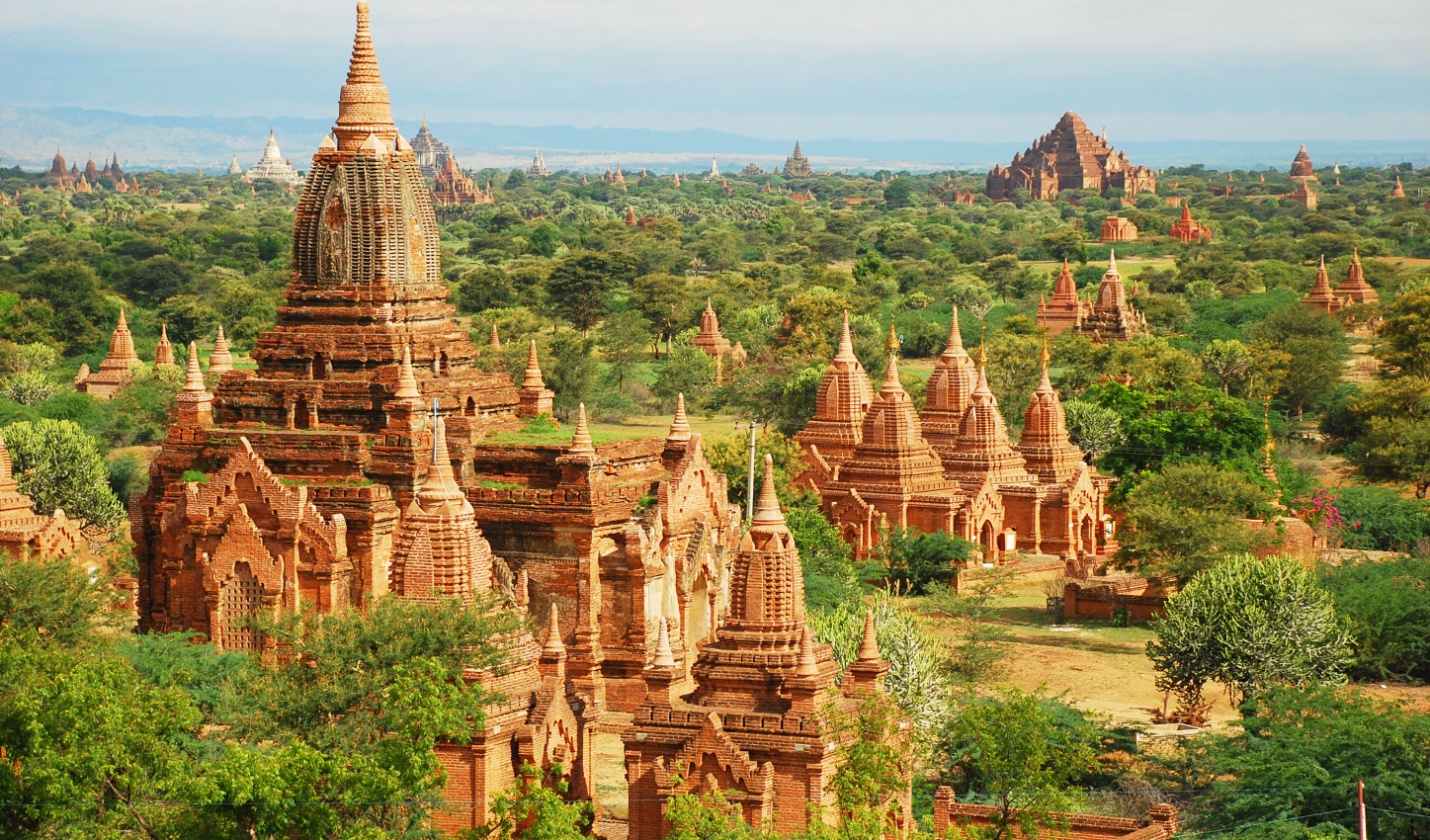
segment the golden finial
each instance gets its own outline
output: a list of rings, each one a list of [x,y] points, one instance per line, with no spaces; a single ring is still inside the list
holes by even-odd
[[[1042,340],[1042,346],[1040,354],[1040,358],[1042,365],[1045,371],[1049,367],[1051,356],[1049,343],[1047,335],[1045,333]]]
[[[893,319],[891,319],[888,336],[886,340],[886,350],[892,356],[898,354],[901,348],[901,344],[898,337]]]

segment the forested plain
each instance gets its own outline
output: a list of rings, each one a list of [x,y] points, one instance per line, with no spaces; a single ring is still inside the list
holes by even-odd
[[[1320,169],[1315,212],[1285,198],[1295,187],[1285,173],[1164,169],[1156,196],[1064,192],[1056,202],[991,203],[981,197],[982,175],[956,172],[733,176],[720,180],[627,172],[622,185],[578,173],[473,172],[495,203],[439,208],[443,277],[488,369],[519,374],[534,339],[560,422],[585,403],[598,435],[621,435],[636,419],[670,414],[679,393],[707,431],[707,451],[744,500],[746,448],[735,421],[764,421],[758,445],[774,456],[820,637],[850,657],[866,598],[877,608],[893,699],[919,723],[908,755],[861,754],[845,780],[840,836],[876,836],[880,817],[859,810],[886,781],[883,761],[917,762],[917,812],[926,819],[933,785],[952,784],[961,796],[1007,805],[1005,830],[1055,829],[1052,811],[1071,808],[1141,816],[1153,801],[1173,801],[1197,833],[1266,838],[1353,836],[1355,781],[1365,780],[1375,836],[1430,836],[1430,729],[1424,709],[1362,691],[1367,683],[1420,684],[1430,671],[1430,249],[1429,172],[1400,167]],[[205,359],[221,323],[242,367],[257,335],[275,322],[290,275],[290,237],[297,194],[272,183],[154,172],[139,175],[145,193],[36,191],[37,173],[0,172],[0,429],[22,488],[41,510],[79,518],[104,566],[97,578],[60,563],[0,562],[0,828],[18,836],[423,837],[441,773],[429,751],[491,698],[451,685],[458,637],[485,657],[501,628],[484,613],[400,604],[277,628],[327,678],[158,635],[135,637],[110,620],[104,576],[132,570],[122,523],[126,498],[142,491],[181,376],[149,367],[110,402],[77,393],[70,382],[82,363],[97,369],[122,308],[148,362],[163,324],[182,361],[191,340]],[[890,532],[873,556],[857,562],[811,498],[793,489],[799,453],[789,438],[806,423],[845,312],[864,368],[882,372],[893,349],[915,406],[956,311],[968,351],[986,354],[989,383],[1015,438],[1040,371],[1036,308],[1066,260],[1080,290],[1096,290],[1112,250],[1150,334],[1108,344],[1066,334],[1050,340],[1051,368],[1074,438],[1099,470],[1118,479],[1109,503],[1123,521],[1115,565],[1174,580],[1187,596],[1155,625],[1148,666],[1178,705],[1224,690],[1239,707],[1238,721],[1157,751],[1138,749],[1130,726],[999,681],[1005,651],[993,608],[1011,582],[952,588],[953,565],[975,549],[949,537]],[[1327,559],[1313,568],[1247,563],[1247,552],[1267,553],[1266,533],[1245,524],[1290,510],[1328,540]],[[1381,301],[1328,315],[1301,305],[1322,257],[1334,286],[1356,254]],[[507,837],[571,836],[586,824],[585,810],[526,790],[538,819],[509,818],[492,830]],[[680,837],[743,836],[716,800],[681,803]],[[691,343],[707,300],[745,361],[720,365]],[[1182,244],[1166,236],[1182,209],[1213,232],[1210,241]],[[1295,655],[1244,662],[1246,626]],[[1097,240],[1107,215],[1131,219],[1141,237],[1111,246]],[[522,435],[560,441],[571,429],[539,423]],[[850,724],[875,732],[888,722],[875,710]],[[1277,609],[1238,611],[1257,598]],[[1398,176],[1409,198],[1389,197]]]

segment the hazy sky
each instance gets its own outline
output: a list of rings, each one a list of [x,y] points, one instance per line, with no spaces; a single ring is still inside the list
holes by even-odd
[[[1117,140],[1208,139],[1278,140],[1430,138],[1430,0],[743,0],[487,0],[375,0],[371,3],[376,51],[399,118],[666,129],[710,128],[766,137],[1027,141],[1072,108]],[[248,0],[223,3],[189,0],[0,0],[0,101],[26,105],[65,104],[146,114],[331,117],[350,48],[355,4],[347,0]]]

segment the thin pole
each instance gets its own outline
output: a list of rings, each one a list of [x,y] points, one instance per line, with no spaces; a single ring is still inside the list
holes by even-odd
[[[751,422],[749,430],[747,494],[746,519],[748,523],[752,518],[755,493],[754,488],[755,475],[757,423]]]
[[[1366,812],[1364,796],[1365,789],[1363,780],[1358,780],[1358,799],[1359,821],[1359,836],[1360,840],[1368,840]]]

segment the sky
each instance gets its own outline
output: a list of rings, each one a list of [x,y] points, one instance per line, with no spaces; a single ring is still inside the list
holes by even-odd
[[[702,0],[372,0],[372,25],[379,60],[398,119],[673,130],[708,128],[760,137],[1030,141],[1071,109],[1115,140],[1207,140],[1430,139],[1430,0]],[[332,117],[351,45],[355,4],[347,0],[45,0],[0,0],[0,101],[18,105],[71,105],[149,115]]]

